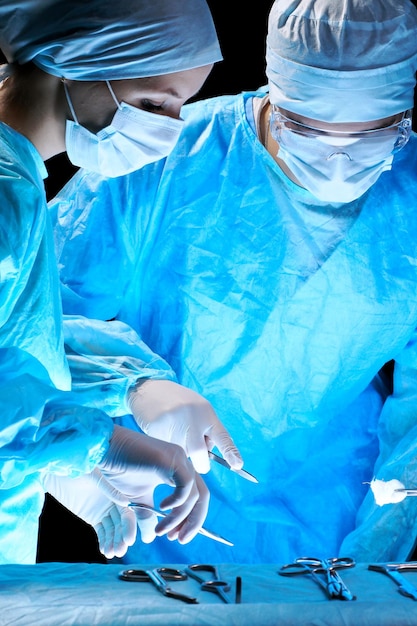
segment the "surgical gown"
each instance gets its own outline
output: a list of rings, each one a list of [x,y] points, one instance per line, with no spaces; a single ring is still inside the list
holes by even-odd
[[[58,275],[53,243],[53,234],[47,208],[43,179],[47,176],[44,163],[33,145],[24,137],[6,125],[0,122],[0,357],[0,563],[34,563],[36,558],[38,523],[44,500],[44,492],[40,480],[44,471],[74,475],[91,471],[106,451],[113,426],[112,419],[104,412],[76,405],[77,397],[72,392],[68,364],[65,357]]]
[[[167,361],[178,381],[207,397],[242,452],[246,469],[260,480],[256,485],[214,463],[205,478],[212,494],[206,525],[235,543],[232,548],[199,536],[186,546],[160,538],[148,545],[137,542],[126,555],[125,562],[286,562],[302,555],[328,557],[343,554],[363,561],[407,558],[417,535],[417,498],[407,498],[397,505],[376,506],[368,485],[372,478],[399,479],[409,487],[417,487],[417,242],[417,137],[413,134],[407,146],[395,156],[392,170],[384,172],[374,186],[360,198],[348,204],[325,204],[289,180],[257,139],[251,118],[252,98],[264,92],[217,97],[185,106],[185,128],[171,156],[125,177],[108,180],[79,171],[51,204],[65,313],[104,320],[120,320],[134,329],[152,352]],[[395,365],[393,390],[388,365]],[[160,378],[169,376],[163,367]]]

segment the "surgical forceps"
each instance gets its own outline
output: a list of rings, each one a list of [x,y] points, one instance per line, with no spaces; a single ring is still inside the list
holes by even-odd
[[[179,569],[167,567],[160,567],[149,570],[137,569],[132,569],[124,570],[119,573],[119,577],[123,580],[135,582],[152,582],[158,590],[165,596],[180,600],[187,603],[194,604],[198,603],[198,600],[194,597],[175,591],[167,584],[167,581],[182,580],[187,580],[187,574],[183,571]]]
[[[231,600],[225,592],[230,590],[230,585],[225,581],[220,579],[218,573],[216,566],[207,564],[192,564],[185,568],[184,572],[200,583],[201,590],[215,593],[226,603],[231,603]],[[210,573],[212,577],[208,579],[196,573],[205,571]]]
[[[417,590],[399,571],[417,571],[417,562],[407,562],[405,563],[396,563],[374,564],[368,565],[368,570],[374,571],[378,571],[385,574],[395,581],[398,586],[398,591],[405,596],[417,600]]]
[[[336,570],[353,567],[355,563],[353,559],[348,557],[320,559],[309,557],[300,557],[292,563],[282,566],[278,572],[282,576],[309,575],[326,591],[330,599],[336,598],[342,600],[355,600],[356,598],[347,587]]]

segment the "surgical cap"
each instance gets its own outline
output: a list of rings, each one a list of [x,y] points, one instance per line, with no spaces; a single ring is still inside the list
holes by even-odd
[[[222,59],[221,53],[214,25],[206,0],[0,0],[0,47],[9,62],[25,63],[31,61],[47,73],[74,80],[114,80],[146,77],[172,73],[211,64]]]
[[[409,0],[275,0],[269,15],[266,57],[266,66],[271,102],[285,109],[303,116],[327,122],[363,122],[388,117],[413,107],[417,64],[417,10]]]

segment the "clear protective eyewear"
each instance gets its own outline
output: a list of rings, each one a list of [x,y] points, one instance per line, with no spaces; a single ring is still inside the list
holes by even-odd
[[[389,125],[373,129],[358,131],[330,131],[317,128],[304,124],[288,117],[281,111],[277,105],[272,105],[271,124],[272,135],[279,141],[280,131],[284,128],[296,134],[316,139],[321,139],[323,142],[336,145],[340,142],[344,144],[361,139],[375,139],[391,137],[394,139],[392,154],[399,152],[407,143],[411,134],[412,128],[412,109],[405,111],[399,121]]]

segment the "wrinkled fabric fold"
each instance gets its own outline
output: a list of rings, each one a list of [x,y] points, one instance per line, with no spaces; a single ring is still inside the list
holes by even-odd
[[[264,92],[216,98],[184,106],[185,129],[172,155],[122,179],[108,180],[80,171],[51,205],[65,313],[105,320],[116,318],[134,329],[146,345],[168,363],[179,381],[207,397],[242,453],[246,469],[258,477],[258,486],[215,466],[205,478],[212,494],[207,525],[232,540],[236,546],[227,548],[198,537],[185,547],[160,539],[147,546],[137,543],[125,558],[131,562],[285,562],[304,554],[336,556],[345,545],[355,559],[396,559],[411,551],[417,532],[416,499],[406,499],[397,510],[369,506],[369,481],[375,476],[417,483],[411,443],[417,418],[414,401],[417,256],[413,234],[416,230],[417,139],[414,133],[403,151],[395,155],[392,170],[384,172],[369,191],[351,204],[330,205],[315,200],[311,194],[288,180],[257,139],[245,115],[249,99]],[[394,359],[397,375],[408,370],[407,383],[397,397],[386,383],[383,366]]]
[[[2,211],[0,218],[0,414],[0,562],[35,563],[38,531],[38,519],[42,510],[44,495],[39,478],[46,471],[75,476],[92,470],[107,450],[113,427],[111,419],[103,412],[79,405],[79,396],[72,394],[70,372],[65,355],[58,278],[51,226],[47,210],[43,179],[47,172],[40,156],[28,140],[4,124],[0,124],[0,173],[2,180],[0,190]]]
[[[74,0],[70,3],[64,0],[16,0],[12,2],[0,0],[0,47],[9,62],[25,63],[31,61],[46,72],[59,77],[76,80],[110,80],[140,78],[182,71],[210,64],[222,59],[219,43],[209,9],[205,0],[125,0],[121,4],[112,0],[90,1]]]

